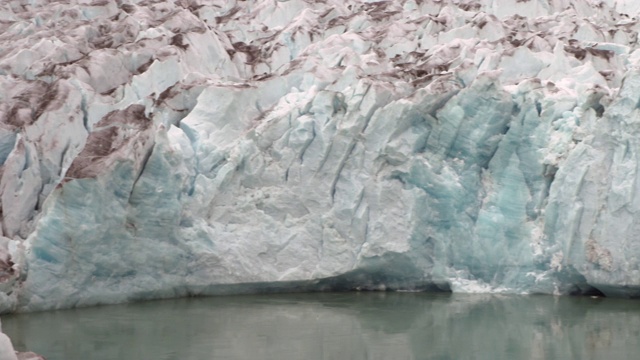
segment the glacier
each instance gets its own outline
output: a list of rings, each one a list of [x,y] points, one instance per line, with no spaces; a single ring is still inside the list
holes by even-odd
[[[372,290],[584,294],[640,297],[640,201],[639,197],[640,99],[639,3],[621,0],[442,0],[434,1],[180,0],[173,2],[149,0],[13,0],[0,4],[0,312],[45,310],[169,297],[299,290]]]

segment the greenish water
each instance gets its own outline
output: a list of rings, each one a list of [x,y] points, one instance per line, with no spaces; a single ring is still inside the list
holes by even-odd
[[[35,351],[50,360],[207,359],[306,359],[392,359],[640,359],[640,301],[581,297],[519,296],[407,293],[322,293],[180,299],[114,306],[28,314],[2,316],[3,330],[11,337],[17,349]]]

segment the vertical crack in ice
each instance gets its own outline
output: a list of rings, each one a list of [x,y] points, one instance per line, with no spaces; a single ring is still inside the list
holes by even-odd
[[[134,178],[129,194],[128,199],[130,199],[132,194],[135,189],[138,182],[143,175],[145,171],[148,162],[152,155],[154,150],[154,146],[150,146],[150,148],[146,151],[140,164],[139,169],[137,173]]]
[[[356,146],[356,141],[352,139],[350,142],[349,146],[340,161],[334,175],[330,188],[330,194],[332,203],[335,202],[336,185],[340,177],[346,163]]]

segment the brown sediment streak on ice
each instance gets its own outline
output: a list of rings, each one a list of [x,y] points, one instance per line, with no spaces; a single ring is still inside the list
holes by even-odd
[[[95,125],[96,130],[91,133],[88,138],[84,148],[73,162],[66,173],[65,180],[85,178],[93,178],[104,172],[109,171],[109,163],[116,159],[111,159],[111,156],[128,143],[132,141],[136,141],[141,140],[138,133],[151,127],[153,122],[144,115],[144,106],[140,105],[131,105],[127,109],[113,111],[108,114]],[[138,130],[137,132],[124,131],[124,126]]]

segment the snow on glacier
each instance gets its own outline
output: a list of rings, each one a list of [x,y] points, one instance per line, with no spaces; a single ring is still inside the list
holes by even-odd
[[[66,2],[13,1],[0,4],[0,198],[2,214],[0,257],[2,311],[49,309],[173,296],[282,290],[368,289],[551,293],[587,293],[598,290],[608,295],[637,296],[640,288],[637,207],[637,129],[640,70],[638,6],[634,1],[552,0],[466,1],[258,1],[182,0],[170,3],[148,0],[95,1],[74,0]]]

